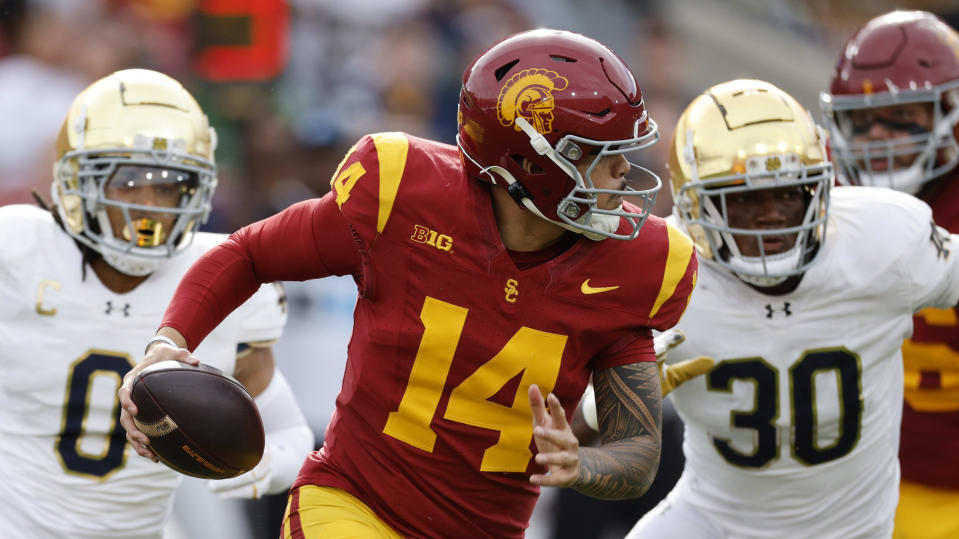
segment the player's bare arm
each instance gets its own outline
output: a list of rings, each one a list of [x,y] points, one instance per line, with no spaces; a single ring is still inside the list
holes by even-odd
[[[594,374],[598,413],[600,418],[602,446],[595,448],[580,448],[579,443],[565,417],[565,411],[557,398],[551,393],[544,402],[536,385],[529,388],[534,420],[534,436],[537,446],[536,463],[547,466],[547,475],[533,474],[530,479],[536,485],[570,487],[590,496],[608,499],[622,499],[640,496],[648,489],[654,478],[659,463],[661,419],[661,399],[656,364],[643,362],[607,369]]]
[[[248,353],[237,358],[236,364],[234,368],[234,376],[254,398],[258,396],[270,385],[276,364],[271,346],[255,346],[250,348]]]
[[[580,454],[580,473],[572,487],[585,494],[599,498],[616,499],[636,497],[644,494],[653,481],[659,464],[661,439],[662,401],[656,364],[652,362],[641,362],[610,368],[594,373],[594,385],[602,445],[597,448],[583,448]]]

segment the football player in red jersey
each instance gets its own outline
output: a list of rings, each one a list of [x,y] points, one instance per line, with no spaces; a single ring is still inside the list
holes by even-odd
[[[174,346],[192,349],[262,280],[298,280],[350,274],[359,286],[354,328],[342,387],[322,449],[309,456],[291,493],[282,537],[522,537],[542,485],[570,487],[599,498],[640,496],[651,483],[659,460],[661,399],[651,333],[674,326],[684,310],[695,282],[697,263],[691,240],[649,212],[662,181],[650,171],[630,165],[625,156],[653,144],[659,136],[632,72],[609,48],[583,35],[542,28],[512,36],[488,49],[465,70],[460,98],[458,147],[396,133],[366,135],[349,151],[332,177],[332,191],[322,198],[303,202],[234,234],[231,241],[196,265],[175,294],[157,336],[176,345],[152,343],[141,365],[188,354]],[[592,374],[603,443],[599,448],[581,448],[567,423]],[[141,455],[150,456],[145,437],[131,422],[136,411],[126,386],[120,390],[128,438]]]
[[[924,11],[895,11],[872,19],[854,34],[844,48],[832,77],[829,93],[823,92],[821,102],[831,133],[831,147],[838,170],[850,184],[886,186],[916,195],[931,206],[936,223],[954,233],[959,231],[959,71],[959,34],[936,16]],[[956,309],[926,309],[915,315],[913,336],[904,344],[905,391],[900,450],[901,482],[894,538],[942,538],[959,536],[959,469],[954,465],[959,446],[959,322]],[[946,258],[955,247],[944,241],[939,247]]]

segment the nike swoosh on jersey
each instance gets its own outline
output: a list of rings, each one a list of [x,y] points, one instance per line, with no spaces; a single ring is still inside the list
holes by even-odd
[[[581,292],[586,295],[607,292],[619,288],[619,286],[599,287],[592,287],[588,284],[590,279],[586,279],[581,286]]]

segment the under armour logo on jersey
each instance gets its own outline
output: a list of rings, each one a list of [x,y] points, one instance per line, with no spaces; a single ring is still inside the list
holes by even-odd
[[[129,311],[131,306],[129,303],[124,303],[123,307],[114,307],[113,302],[111,301],[106,301],[106,308],[104,312],[105,314],[110,315],[115,311],[122,313],[124,317],[129,317],[130,315]]]
[[[505,301],[511,303],[515,303],[519,292],[517,287],[519,283],[514,279],[508,279],[506,282],[506,288],[504,289],[505,295]]]
[[[931,222],[931,232],[930,239],[937,251],[937,258],[947,259],[950,253],[949,249],[947,248],[950,238],[948,234],[943,233],[942,229],[937,226],[935,222]]]
[[[792,313],[790,309],[790,302],[783,302],[783,305],[781,309],[774,308],[772,304],[766,304],[765,307],[767,312],[766,317],[768,319],[772,319],[775,313],[782,311],[786,317],[790,316]]]

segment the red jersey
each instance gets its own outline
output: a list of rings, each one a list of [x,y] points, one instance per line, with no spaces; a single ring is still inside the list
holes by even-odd
[[[900,454],[901,476],[905,480],[938,487],[959,489],[959,468],[955,464],[955,455],[959,454],[959,313],[954,309],[927,309],[919,312],[914,318],[914,333],[911,339],[904,342],[903,352],[905,375],[905,401],[902,420]],[[942,189],[929,199],[935,223],[953,233],[959,232],[959,173],[953,173],[951,177],[942,178],[934,188]],[[959,256],[959,246],[946,243],[941,248],[951,252],[950,256]]]
[[[634,241],[580,239],[556,258],[520,271],[499,238],[488,185],[465,177],[457,148],[393,132],[364,137],[348,154],[333,177],[333,191],[321,199],[304,202],[234,235],[234,247],[248,259],[256,280],[284,280],[316,277],[338,272],[354,274],[359,289],[354,328],[342,387],[323,447],[308,458],[295,485],[313,484],[342,488],[363,501],[399,533],[412,537],[522,538],[540,489],[528,482],[530,473],[545,471],[533,461],[532,416],[527,395],[531,383],[557,395],[571,415],[593,371],[640,361],[654,361],[650,329],[665,330],[678,322],[694,285],[697,266],[691,241],[657,217],[650,217]],[[177,297],[164,323],[182,331],[192,345],[199,337],[190,309],[206,305],[209,295],[195,301]],[[178,295],[199,297],[204,291],[182,287]],[[227,275],[232,287],[237,275],[224,268],[218,275]],[[220,271],[202,263],[197,271]],[[230,306],[236,299],[215,301]],[[207,282],[225,280],[214,274]]]

